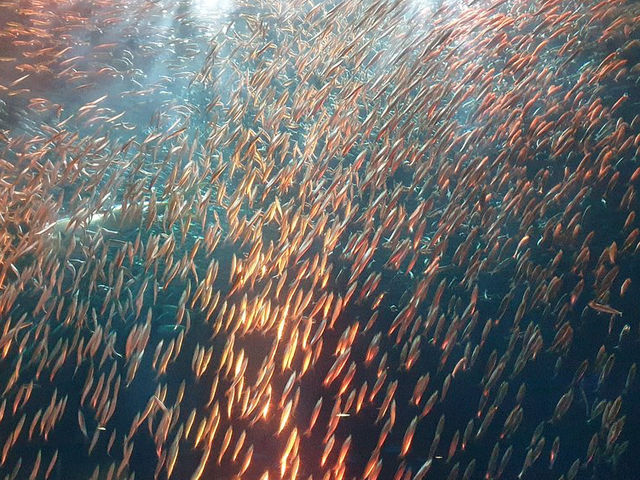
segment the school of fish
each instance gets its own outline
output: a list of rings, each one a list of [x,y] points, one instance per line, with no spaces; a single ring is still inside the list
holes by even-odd
[[[633,429],[640,428],[639,391],[634,382],[638,362],[640,231],[636,186],[640,180],[640,2],[618,0],[374,0],[142,1],[2,0],[0,8],[0,479],[200,479],[417,480],[634,478]]]

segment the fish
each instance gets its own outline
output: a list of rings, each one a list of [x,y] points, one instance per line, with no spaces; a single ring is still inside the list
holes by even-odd
[[[596,302],[592,300],[592,301],[588,302],[588,306],[597,311],[603,313],[605,313],[617,316],[622,316],[622,312],[608,305],[603,304]]]
[[[473,478],[482,464],[486,478],[526,477],[535,471],[553,425],[549,467],[572,477],[582,468],[590,475],[634,464],[622,451],[634,435],[624,424],[635,417],[627,399],[634,389],[635,363],[623,361],[636,322],[624,312],[636,281],[630,266],[639,252],[635,209],[640,135],[631,83],[637,70],[634,14],[619,4],[595,1],[577,5],[560,0],[535,6],[514,0],[428,5],[383,0],[327,2],[297,0],[290,4],[237,2],[233,9],[204,13],[194,4],[177,8],[165,2],[101,3],[87,13],[37,4],[27,9],[5,2],[18,15],[4,23],[3,34],[13,53],[0,63],[16,72],[0,74],[8,115],[0,121],[0,362],[3,368],[0,422],[12,433],[2,449],[2,466],[21,476],[23,460],[32,477],[71,468],[59,436],[68,413],[93,476],[126,478],[150,476],[132,453],[146,428],[153,441],[158,476],[199,479],[222,469],[235,478],[427,478],[432,468],[446,478]],[[588,410],[585,419],[572,413],[575,392]],[[568,429],[586,433],[566,443]],[[608,326],[597,321],[599,313],[611,316]],[[539,373],[554,363],[556,376]],[[456,406],[476,398],[467,411]],[[624,370],[627,383],[613,381]],[[485,441],[493,450],[474,448]]]

